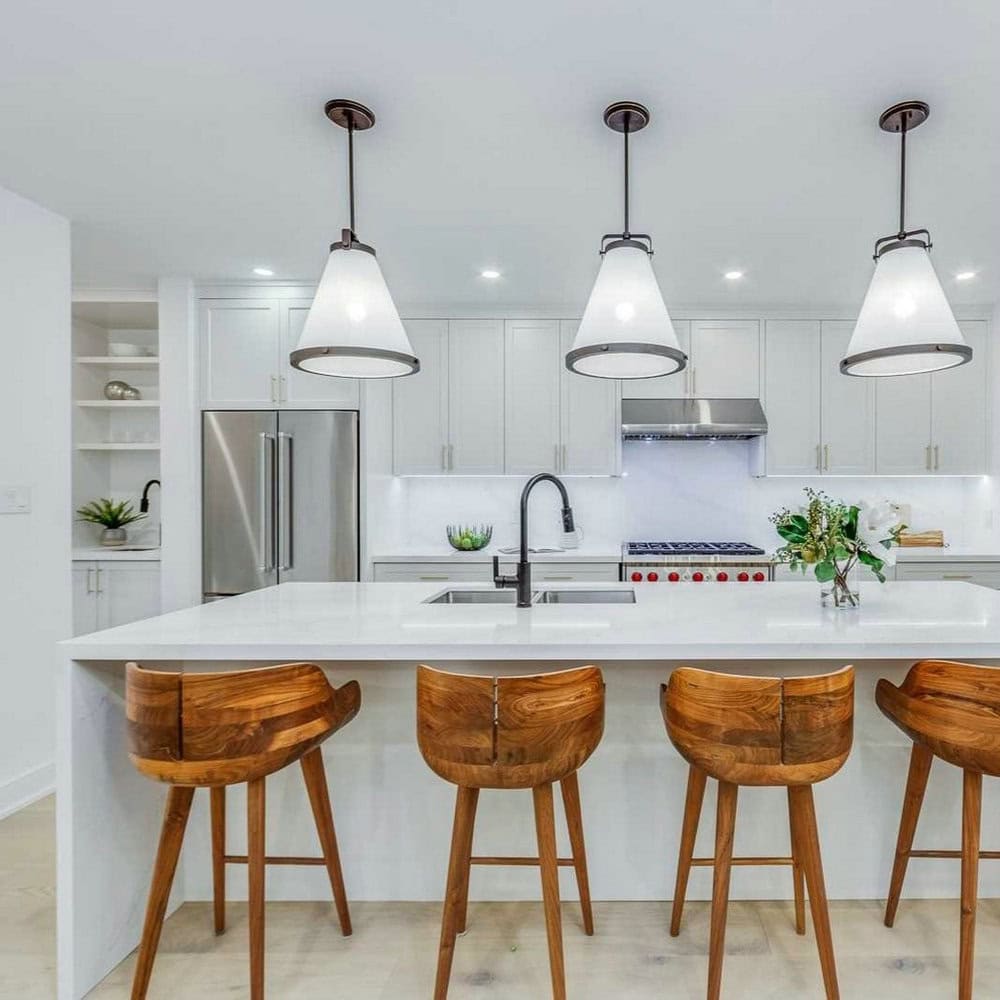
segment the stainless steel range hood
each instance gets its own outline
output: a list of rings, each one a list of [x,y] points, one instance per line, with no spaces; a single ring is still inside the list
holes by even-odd
[[[759,400],[755,398],[728,398],[724,399],[623,399],[621,404],[623,439],[630,440],[749,439],[767,434],[767,421]]]

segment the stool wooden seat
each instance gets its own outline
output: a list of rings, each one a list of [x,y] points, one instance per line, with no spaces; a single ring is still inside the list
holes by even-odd
[[[221,934],[225,927],[225,864],[238,863],[248,865],[251,999],[264,997],[264,873],[266,864],[318,864],[327,867],[343,935],[352,932],[320,744],[357,715],[362,697],[357,681],[333,689],[318,666],[304,663],[227,673],[186,673],[151,671],[129,662],[126,669],[126,708],[130,759],[143,775],[170,785],[148,901],[131,1000],[145,998],[195,788],[210,788],[215,930]],[[265,777],[299,760],[323,851],[323,858],[268,857],[265,853]],[[225,850],[225,786],[248,782],[248,856],[229,856]]]
[[[730,878],[732,865],[789,865],[793,868],[797,932],[804,933],[803,879],[809,896],[827,999],[836,1000],[839,994],[811,785],[835,774],[848,758],[853,738],[853,667],[827,675],[790,678],[748,677],[686,668],[676,669],[661,690],[661,707],[669,739],[690,765],[670,932],[678,935],[691,866],[714,866],[707,997],[714,1000],[720,996]],[[787,786],[791,840],[791,857],[747,858],[732,857],[738,786]],[[694,859],[693,854],[706,783],[709,776],[719,781],[714,858]]]
[[[500,677],[456,675],[420,665],[417,677],[417,730],[419,746],[427,764],[437,775],[458,786],[434,996],[435,1000],[446,1000],[456,937],[465,930],[471,865],[536,865],[540,867],[554,999],[562,1000],[566,997],[558,877],[558,865],[575,867],[586,934],[594,933],[577,773],[602,739],[604,719],[604,681],[599,668],[587,667],[534,676]],[[539,857],[473,857],[473,833],[479,790],[484,789],[532,789]],[[572,859],[557,858],[552,782],[560,782],[572,850]]]
[[[961,896],[959,978],[959,1000],[969,1000],[973,997],[975,929],[978,891],[978,860],[1000,858],[1000,852],[980,851],[982,775],[1000,776],[1000,669],[958,662],[928,660],[917,662],[899,687],[882,678],[876,686],[876,702],[883,713],[912,739],[913,744],[885,916],[885,926],[893,927],[909,858],[961,858]],[[934,756],[963,769],[962,850],[914,850],[912,844]]]

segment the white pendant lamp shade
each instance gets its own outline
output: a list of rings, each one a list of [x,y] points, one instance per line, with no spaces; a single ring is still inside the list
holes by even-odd
[[[419,365],[386,284],[374,253],[357,246],[350,249],[337,245],[332,249],[291,361],[295,367],[315,374],[356,378],[383,378],[407,375],[419,370]]]
[[[686,357],[681,349],[653,271],[648,251],[640,245],[612,246],[605,251],[600,269],[571,350],[566,357],[567,368],[578,373],[595,377],[637,379],[674,374],[686,365]]]
[[[972,351],[966,344],[935,272],[927,248],[917,243],[882,250],[841,368],[845,374],[873,377],[902,375],[936,371],[960,365],[971,359]]]

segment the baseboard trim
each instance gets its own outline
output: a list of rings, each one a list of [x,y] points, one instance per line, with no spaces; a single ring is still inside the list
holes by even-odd
[[[51,793],[55,790],[55,762],[49,762],[26,772],[0,785],[0,818],[1,820]]]

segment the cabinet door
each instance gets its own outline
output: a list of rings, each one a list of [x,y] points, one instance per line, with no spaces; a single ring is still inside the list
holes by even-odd
[[[73,632],[74,636],[83,635],[97,631],[100,626],[98,622],[97,582],[95,563],[74,561],[72,569],[72,594]]]
[[[503,473],[504,464],[504,329],[502,320],[465,320],[448,323],[448,471],[459,474],[478,475]]]
[[[875,378],[876,384],[876,469],[879,474],[925,474],[931,471],[931,378],[928,374]]]
[[[287,359],[279,366],[279,310],[275,303],[265,300],[204,300],[201,307],[201,352],[202,398],[206,409],[250,409],[275,407],[279,397],[279,372],[287,368]]]
[[[932,435],[934,471],[943,474],[986,474],[988,470],[987,439],[987,379],[988,363],[987,324],[983,320],[960,323],[964,337],[973,350],[973,360],[967,364],[932,375]]]
[[[393,419],[393,468],[395,474],[440,474],[446,472],[448,433],[448,323],[443,320],[414,320],[405,322],[406,330],[422,367],[415,375],[392,379]]]
[[[758,321],[692,321],[691,326],[691,370],[689,382],[689,395],[698,398],[758,398],[760,394],[760,331]]]
[[[102,627],[112,627],[155,616],[161,614],[160,566],[158,562],[138,562],[101,562],[97,563],[100,612]]]
[[[373,572],[374,582],[473,582],[484,583],[492,581],[492,563],[484,561],[449,563],[412,563],[374,562]]]
[[[768,423],[766,446],[768,475],[816,475],[820,470],[821,459],[820,440],[820,325],[818,321],[767,321],[765,331],[766,344],[765,361],[765,412]]]
[[[559,410],[561,350],[558,321],[506,321],[505,328],[505,469],[507,474],[528,475],[544,471],[553,471],[558,467],[560,455],[560,423]]]
[[[681,348],[689,357],[688,366],[682,371],[672,375],[649,379],[629,379],[621,381],[621,398],[683,398],[690,395],[689,389],[691,369],[691,323],[685,320],[681,321],[674,320],[672,324]]]
[[[559,471],[565,474],[590,475],[616,475],[620,472],[621,427],[618,380],[586,377],[569,371],[564,363],[560,363],[561,394],[561,449]],[[560,326],[561,345],[560,361],[570,349],[579,325],[577,321],[561,321]]]
[[[317,375],[304,372],[292,367],[288,360],[290,354],[296,347],[311,304],[311,300],[284,300],[279,303],[280,323],[280,360],[279,368],[282,405],[291,408],[332,409],[358,409],[360,396],[358,380]]]
[[[824,473],[847,475],[865,475],[875,472],[875,379],[844,376],[839,369],[840,360],[845,356],[854,326],[854,322],[824,321],[822,325],[822,459]]]

